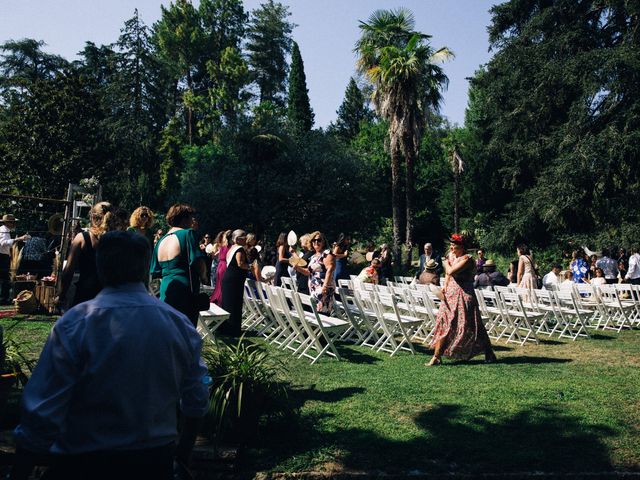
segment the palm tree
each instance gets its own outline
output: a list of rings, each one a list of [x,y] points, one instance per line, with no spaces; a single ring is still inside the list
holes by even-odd
[[[389,123],[387,145],[391,159],[392,182],[393,236],[395,258],[399,259],[401,240],[401,196],[400,173],[403,159],[406,167],[405,188],[405,240],[408,252],[406,266],[410,266],[413,241],[414,195],[414,169],[427,116],[430,111],[438,109],[442,97],[441,93],[448,80],[442,69],[434,63],[453,57],[452,52],[445,47],[435,50],[428,43],[430,36],[416,31],[414,18],[411,12],[403,8],[395,10],[376,10],[366,22],[360,22],[361,36],[354,47],[358,58],[357,64],[359,71],[365,75],[374,87],[372,99],[379,116]]]

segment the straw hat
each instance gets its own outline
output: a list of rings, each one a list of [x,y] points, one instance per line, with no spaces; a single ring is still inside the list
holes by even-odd
[[[424,268],[426,269],[424,270],[436,270],[439,266],[438,262],[437,262],[433,259],[429,259],[431,260],[428,260]]]
[[[488,260],[484,263],[484,267],[494,267],[496,266],[494,261],[492,260]]]
[[[64,218],[61,214],[57,213],[49,218],[47,226],[48,226],[48,232],[52,235],[59,235],[63,232]]]
[[[14,215],[10,214],[6,214],[0,219],[0,223],[10,223],[17,222],[18,220]]]

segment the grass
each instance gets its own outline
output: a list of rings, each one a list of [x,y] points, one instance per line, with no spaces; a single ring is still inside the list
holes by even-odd
[[[422,366],[429,356],[403,354],[393,358],[358,347],[342,348],[346,361],[324,360],[313,366],[303,361],[288,359],[291,378],[296,386],[290,397],[299,411],[295,418],[276,418],[266,422],[247,456],[249,469],[256,471],[305,471],[309,470],[411,472],[595,472],[617,470],[638,470],[640,463],[640,331],[617,334],[596,333],[593,339],[573,342],[546,341],[539,345],[497,347],[499,364],[485,365],[480,359],[467,362],[448,361],[443,367],[429,368]]]
[[[340,349],[345,361],[323,359],[314,366],[266,346],[273,354],[281,356],[287,364],[292,388],[289,398],[295,414],[265,417],[257,437],[250,439],[241,467],[247,472],[295,472],[319,470],[335,472],[364,471],[382,471],[390,473],[569,472],[640,471],[640,331],[630,331],[619,334],[596,332],[591,339],[572,341],[544,340],[541,344],[522,347],[497,345],[498,364],[485,365],[480,358],[467,362],[446,361],[442,367],[424,368],[423,363],[429,359],[426,350],[415,356],[404,353],[392,358],[365,348],[347,346]],[[20,323],[14,332],[25,337],[33,346],[42,344],[51,327],[50,320],[36,319]],[[7,325],[14,322],[4,318],[0,324]]]

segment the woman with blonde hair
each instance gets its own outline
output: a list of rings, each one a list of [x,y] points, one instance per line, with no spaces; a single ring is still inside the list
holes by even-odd
[[[223,280],[227,267],[227,254],[230,248],[232,239],[232,230],[228,230],[224,232],[220,249],[218,255],[218,263],[216,273],[216,282],[213,293],[210,298],[211,302],[216,304],[222,307],[222,300]]]
[[[308,282],[310,295],[314,298],[317,304],[317,312],[328,315],[332,313],[334,302],[334,295],[336,286],[334,276],[336,265],[335,256],[328,247],[326,238],[321,232],[317,231],[311,234],[310,238],[313,253],[309,260],[308,270],[309,278]]]
[[[71,243],[69,254],[61,276],[61,285],[57,303],[64,304],[76,269],[79,270],[79,277],[75,285],[76,289],[71,306],[93,299],[102,288],[97,272],[95,257],[95,250],[101,237],[104,233],[118,229],[118,219],[115,214],[115,207],[110,202],[100,202],[94,205],[90,213],[90,219],[91,225],[87,231],[82,231],[76,235]]]
[[[145,206],[141,206],[134,210],[129,219],[129,226],[126,230],[140,234],[146,238],[149,242],[152,248],[154,244],[154,233],[150,230],[154,223],[155,217],[153,211],[149,208]]]

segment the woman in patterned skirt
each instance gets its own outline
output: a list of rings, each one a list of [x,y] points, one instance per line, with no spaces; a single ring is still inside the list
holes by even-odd
[[[321,232],[317,231],[310,235],[312,248],[314,254],[310,257],[308,266],[309,278],[309,288],[310,294],[315,300],[317,304],[317,311],[323,314],[330,315],[333,309],[334,299],[334,295],[336,287],[334,276],[335,266],[335,257],[328,248],[326,238]]]
[[[442,364],[441,356],[467,360],[479,354],[484,352],[486,362],[490,363],[496,360],[489,338],[482,320],[474,290],[473,283],[475,271],[475,263],[471,256],[466,253],[464,236],[453,234],[450,240],[450,253],[443,262],[445,273],[445,284],[443,290],[444,297],[437,315],[436,325],[431,345],[434,349],[434,354],[431,360],[427,365],[431,366]]]

